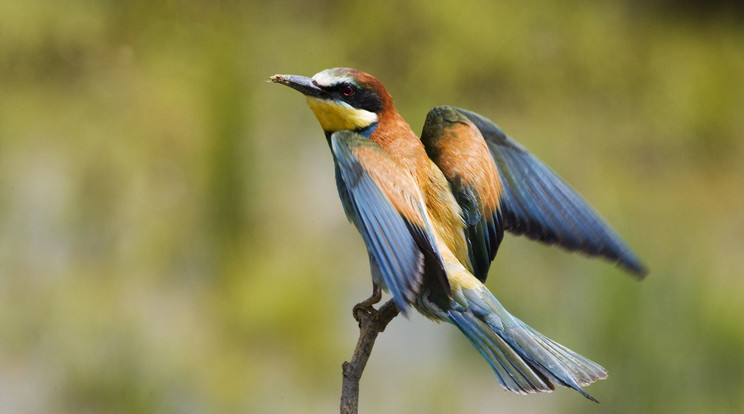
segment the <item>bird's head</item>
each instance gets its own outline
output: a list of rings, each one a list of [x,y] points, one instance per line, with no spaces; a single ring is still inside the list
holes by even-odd
[[[352,130],[369,137],[377,126],[383,113],[387,110],[392,108],[392,100],[382,84],[374,77],[366,73],[351,68],[334,68],[321,71],[310,78],[294,75],[275,75],[270,78],[272,82],[283,84],[297,90],[305,95],[309,104],[325,133],[329,136],[334,132],[344,130]]]

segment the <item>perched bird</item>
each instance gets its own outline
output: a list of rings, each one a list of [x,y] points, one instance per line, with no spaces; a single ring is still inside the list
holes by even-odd
[[[447,106],[436,107],[428,113],[420,139],[394,108],[393,100],[382,84],[370,74],[348,68],[335,68],[319,72],[311,78],[293,75],[272,75],[271,80],[303,93],[320,124],[333,154],[337,187],[346,215],[361,233],[369,254],[374,293],[367,303],[380,301],[379,286],[390,292],[400,312],[405,314],[410,306],[432,320],[454,323],[486,360],[505,389],[520,393],[552,391],[555,384],[570,387],[596,402],[581,387],[607,377],[605,368],[551,340],[510,314],[484,285],[490,265],[506,231],[606,259],[643,278],[647,271],[635,254],[598,213],[547,166],[506,135],[491,121],[473,112]]]

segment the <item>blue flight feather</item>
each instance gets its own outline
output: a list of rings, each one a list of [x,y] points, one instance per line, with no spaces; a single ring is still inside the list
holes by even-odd
[[[592,256],[600,256],[618,263],[621,267],[642,277],[647,271],[638,257],[606,221],[574,190],[548,167],[501,131],[493,122],[478,114],[460,108],[456,109],[473,122],[483,135],[496,163],[504,187],[501,199],[501,207],[506,230],[518,235],[523,234],[530,238],[549,244],[556,244],[569,250],[577,250]]]
[[[364,240],[372,259],[372,266],[376,265],[382,278],[378,283],[384,288],[388,289],[401,313],[406,313],[408,304],[414,301],[424,282],[424,270],[430,271],[435,279],[446,284],[445,294],[449,295],[449,289],[436,246],[428,231],[421,229],[409,222],[398,212],[373,178],[364,168],[351,149],[356,146],[370,146],[383,151],[377,145],[360,134],[350,131],[340,131],[331,135],[330,142],[336,165],[337,185],[347,216],[356,225]]]

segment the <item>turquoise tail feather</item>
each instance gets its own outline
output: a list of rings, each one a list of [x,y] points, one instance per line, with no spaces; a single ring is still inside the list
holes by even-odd
[[[483,286],[475,290],[462,288],[457,302],[452,302],[455,306],[446,312],[447,319],[461,330],[487,361],[495,373],[501,385],[508,390],[519,393],[549,392],[554,389],[554,384],[572,388],[591,400],[597,402],[593,397],[584,391],[581,387],[608,376],[603,367],[546,337],[507,312],[493,295]]]

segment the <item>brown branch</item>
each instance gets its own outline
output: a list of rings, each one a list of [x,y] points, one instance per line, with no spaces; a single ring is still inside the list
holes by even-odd
[[[354,306],[354,317],[359,322],[360,334],[357,344],[350,362],[344,362],[342,366],[343,376],[340,410],[341,414],[358,414],[359,383],[363,372],[371,353],[376,339],[379,333],[383,332],[388,323],[398,314],[398,309],[391,299],[377,310],[372,305],[362,306]]]

